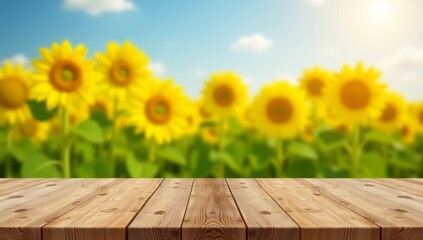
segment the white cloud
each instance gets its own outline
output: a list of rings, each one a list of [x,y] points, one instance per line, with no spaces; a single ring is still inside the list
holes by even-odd
[[[244,36],[239,38],[231,47],[232,50],[240,51],[251,52],[255,53],[262,52],[273,46],[274,42],[270,39],[265,37],[262,34],[256,33],[249,36]]]
[[[30,62],[29,58],[26,55],[22,54],[17,54],[7,59],[8,60],[12,62],[14,64],[21,64],[25,66],[28,66]]]
[[[158,76],[164,76],[166,72],[165,66],[162,63],[158,62],[152,62],[149,64],[149,68],[152,72],[153,71],[154,74]]]
[[[116,13],[135,9],[134,4],[129,0],[64,0],[64,5],[65,9],[70,10],[76,10],[83,11],[87,13],[92,16],[97,16],[105,12],[112,12]]]
[[[312,5],[317,6],[324,5],[322,4],[326,3],[326,0],[306,0],[306,2]]]
[[[419,100],[423,99],[423,95],[420,90],[423,89],[423,48],[415,48],[407,47],[398,50],[391,55],[383,59],[377,66],[383,71],[382,79],[389,84],[390,88],[399,92],[405,95],[408,99]]]

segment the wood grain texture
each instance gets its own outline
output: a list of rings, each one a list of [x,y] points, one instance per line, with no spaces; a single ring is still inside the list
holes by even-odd
[[[187,240],[201,240],[224,239],[239,240],[246,239],[246,228],[239,211],[229,190],[225,179],[195,179],[188,206],[182,227],[182,239]]]
[[[254,179],[227,179],[228,185],[233,195],[235,201],[241,213],[248,230],[247,235],[247,240],[260,240],[264,239],[269,240],[277,240],[281,239],[288,240],[299,240],[299,227],[284,211],[260,186]]]
[[[148,199],[160,185],[163,179],[119,179],[118,181],[94,197],[83,203],[77,208],[70,211],[51,222],[43,228],[43,240],[126,240],[126,228]]]
[[[307,181],[313,184],[316,189],[321,193],[337,201],[346,207],[368,219],[381,227],[381,240],[419,240],[423,239],[423,202],[421,197],[401,191],[364,179],[308,179]]]
[[[423,197],[423,186],[417,182],[411,180],[405,179],[368,179],[368,181],[372,181],[376,183],[381,184],[387,187],[389,187],[412,194],[417,195]]]
[[[132,222],[128,229],[128,240],[177,240],[181,239],[181,228],[186,210],[193,182],[193,179],[166,179],[148,201]]]
[[[5,195],[0,197],[0,239],[15,240],[22,239],[41,240],[42,232],[42,227],[49,222],[70,210],[76,207],[82,202],[86,200],[103,189],[112,180],[80,179],[72,179],[66,180],[60,179],[56,179],[44,183]]]
[[[3,195],[22,190],[26,188],[38,185],[46,182],[52,180],[46,179],[14,179],[8,178],[6,179],[0,179],[0,196]]]
[[[301,240],[355,240],[359,239],[364,240],[379,240],[379,227],[373,224],[359,215],[349,210],[338,203],[324,196],[317,191],[311,188],[304,180],[296,179],[257,179],[258,182],[301,228]]]

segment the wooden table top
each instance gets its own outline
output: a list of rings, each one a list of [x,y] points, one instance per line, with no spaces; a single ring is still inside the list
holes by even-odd
[[[320,240],[423,240],[423,179],[0,179],[0,240],[121,240],[125,239],[134,240],[169,239],[199,240],[203,239]]]

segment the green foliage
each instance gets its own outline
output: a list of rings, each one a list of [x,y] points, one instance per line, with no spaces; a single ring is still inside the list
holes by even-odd
[[[51,119],[55,117],[57,113],[58,109],[56,108],[52,110],[48,110],[48,109],[45,102],[44,101],[28,100],[28,105],[32,115],[34,118],[35,119],[39,121],[46,121]]]
[[[74,134],[88,141],[95,143],[102,143],[104,140],[103,132],[101,127],[100,126],[96,121],[91,120],[87,120],[80,123],[77,128],[73,128],[72,131]]]

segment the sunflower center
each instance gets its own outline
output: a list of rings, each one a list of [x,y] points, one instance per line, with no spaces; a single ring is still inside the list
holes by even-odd
[[[37,128],[37,123],[35,121],[31,120],[32,121],[27,121],[27,122],[21,125],[19,129],[22,135],[29,137],[31,137],[35,135],[37,131],[38,127]]]
[[[371,97],[371,93],[370,90],[366,84],[361,81],[357,80],[352,80],[344,85],[341,90],[341,100],[345,106],[353,110],[357,110],[365,108],[370,102]]]
[[[115,85],[124,87],[125,86],[129,85],[132,81],[131,72],[130,68],[127,63],[121,62],[116,62],[112,67],[110,71],[111,80]]]
[[[310,94],[314,96],[321,96],[323,91],[324,83],[320,78],[314,78],[310,80],[307,85],[307,89]]]
[[[220,85],[215,89],[214,94],[213,96],[215,101],[218,105],[222,107],[226,107],[232,104],[233,103],[235,98],[233,89],[227,85]]]
[[[407,126],[403,126],[405,127],[402,127],[401,131],[401,135],[402,137],[406,137],[409,136],[410,132],[410,128]]]
[[[273,123],[280,124],[287,122],[292,118],[294,112],[293,109],[292,103],[286,98],[282,97],[278,97],[271,100],[267,105],[266,112],[267,116]]]
[[[152,122],[156,124],[164,124],[168,122],[170,120],[172,111],[170,102],[169,102],[167,98],[163,97],[164,96],[157,95],[148,100],[146,104],[145,113],[148,119]]]
[[[82,82],[82,74],[81,67],[73,61],[67,60],[57,62],[51,69],[50,72],[50,81],[53,86],[59,91],[64,92],[73,92],[81,86]]]
[[[381,121],[386,122],[390,122],[394,120],[396,118],[397,114],[397,109],[391,104],[387,104],[384,109],[380,118]]]
[[[15,78],[6,78],[0,80],[0,105],[5,108],[10,109],[16,109],[21,107],[25,104],[27,99],[29,95],[29,90],[27,86],[22,80]]]
[[[108,112],[107,111],[107,107],[105,103],[100,101],[96,101],[93,105],[91,105],[89,109],[90,111],[90,113],[92,113],[96,111]]]

